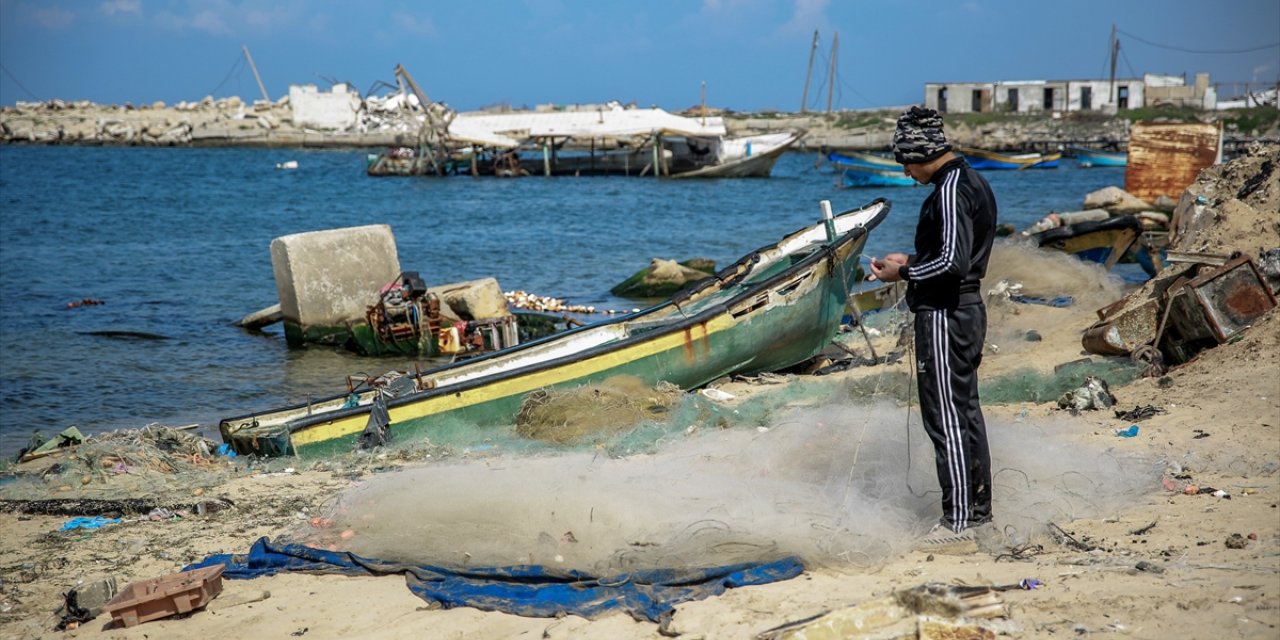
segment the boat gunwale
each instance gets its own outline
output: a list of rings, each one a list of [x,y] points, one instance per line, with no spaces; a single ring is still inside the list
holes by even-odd
[[[735,304],[773,287],[833,253],[838,247],[866,236],[886,218],[892,207],[891,202],[881,196],[868,203],[835,216],[842,217],[880,206],[880,211],[860,225],[852,228],[833,242],[819,245],[800,260],[775,274],[751,284],[728,299],[708,306],[693,315],[675,319],[660,328],[597,345],[552,359],[465,380],[447,386],[426,389],[387,400],[388,409],[449,394],[458,393],[521,376],[573,363],[696,326],[727,312]],[[789,239],[821,227],[821,223],[805,226],[785,235],[777,242],[758,248],[703,282],[684,290],[668,300],[641,311],[604,322],[585,325],[507,349],[448,364],[416,374],[420,378],[428,378],[428,374],[441,372],[501,357],[551,341],[563,340],[565,336],[634,321],[664,308],[678,306],[709,286],[730,287],[750,275],[751,270],[738,270],[742,265],[758,262],[760,254],[776,249]],[[372,405],[359,405],[352,407],[300,416],[276,425],[287,426],[289,434],[318,425],[368,413]],[[237,431],[254,428],[259,417],[299,410],[344,398],[350,394],[340,393],[309,402],[222,419],[218,426],[249,422],[240,426]],[[727,279],[720,280],[721,274],[727,274]]]

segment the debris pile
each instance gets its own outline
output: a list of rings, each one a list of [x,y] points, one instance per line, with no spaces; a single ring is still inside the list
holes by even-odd
[[[1232,340],[1276,308],[1275,280],[1269,275],[1274,257],[1280,254],[1280,171],[1280,145],[1257,146],[1247,156],[1205,170],[1181,197],[1173,212],[1166,266],[1144,286],[1114,304],[1098,310],[1099,321],[1085,331],[1082,343],[1088,352],[1103,355],[1127,355],[1149,364],[1148,375],[1161,375],[1167,366],[1188,361],[1201,351]]]

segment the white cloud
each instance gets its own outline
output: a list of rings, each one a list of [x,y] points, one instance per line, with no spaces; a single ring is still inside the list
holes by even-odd
[[[142,15],[142,5],[140,0],[107,0],[101,3],[100,10],[107,15],[130,14]]]
[[[197,13],[186,23],[193,29],[204,31],[214,35],[228,35],[231,33],[221,15],[217,12],[210,10],[205,10]]]
[[[49,29],[63,29],[69,26],[73,22],[75,17],[73,13],[67,10],[54,6],[35,10],[32,15],[36,22],[42,26]]]
[[[982,6],[978,2],[972,1],[967,2],[963,3],[962,7],[969,12],[977,14],[982,12]]]
[[[784,33],[805,33],[815,29],[821,30],[828,25],[825,10],[829,4],[829,0],[795,0],[795,7],[791,18],[779,30]]]
[[[403,30],[413,34],[425,36],[434,36],[438,33],[433,21],[428,17],[419,18],[404,12],[393,12],[392,17],[398,27]]]
[[[195,11],[189,15],[169,10],[160,11],[153,14],[150,20],[159,28],[175,31],[197,30],[216,35],[233,35],[249,30],[259,33],[266,33],[294,24],[300,4],[296,2],[259,3],[255,2],[234,2],[227,0],[202,0],[188,5]],[[140,2],[140,0],[106,0],[118,3]]]

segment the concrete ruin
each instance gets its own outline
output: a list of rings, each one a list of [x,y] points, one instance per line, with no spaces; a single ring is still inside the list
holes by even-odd
[[[320,92],[315,85],[291,85],[289,91],[289,103],[292,109],[293,121],[296,126],[326,131],[342,131],[349,130],[356,126],[362,109],[362,101],[358,94],[350,91],[346,84],[336,84],[327,92]]]
[[[376,302],[380,288],[400,276],[400,265],[395,240],[389,225],[382,224],[293,234],[276,238],[270,245],[273,268],[287,340],[291,346],[314,342],[325,344],[342,344],[347,340],[352,321],[363,321],[368,306]]]

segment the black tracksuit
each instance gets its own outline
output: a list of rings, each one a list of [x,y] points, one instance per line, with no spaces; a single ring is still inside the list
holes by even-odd
[[[986,180],[960,157],[943,165],[929,180],[935,188],[922,205],[915,237],[915,254],[900,272],[908,284],[907,301],[915,316],[918,388],[924,427],[934,444],[943,508],[942,523],[955,531],[991,521],[991,470],[985,425],[978,397],[977,371],[982,358],[987,322],[979,281],[985,274],[996,227],[997,205]]]

